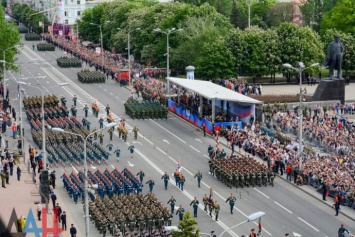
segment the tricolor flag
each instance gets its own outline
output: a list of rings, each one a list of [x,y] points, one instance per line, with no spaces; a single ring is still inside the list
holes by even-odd
[[[181,169],[182,167],[180,163],[180,158],[178,161],[177,168],[179,171],[180,173],[181,171]]]
[[[259,225],[258,226],[259,230],[257,236],[262,236],[262,231],[261,220],[261,216],[259,219]]]

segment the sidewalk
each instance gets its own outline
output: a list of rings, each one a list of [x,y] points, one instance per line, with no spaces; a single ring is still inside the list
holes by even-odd
[[[40,201],[40,197],[38,187],[32,182],[32,178],[25,164],[23,156],[20,158],[21,163],[19,166],[22,172],[20,181],[17,180],[16,170],[18,165],[14,166],[14,174],[10,178],[9,184],[6,185],[6,188],[1,188],[0,197],[1,197],[0,210],[0,217],[3,227],[7,228],[9,223],[10,218],[14,209],[18,219],[20,216],[27,217],[31,209],[38,228],[43,228],[42,221],[38,221],[37,216],[37,206],[36,202]],[[67,231],[64,231],[61,236],[66,237],[70,237],[69,229],[72,222],[76,226],[75,222],[71,216],[70,211],[62,201],[59,195],[57,195],[58,199],[57,200],[63,211],[66,211],[67,217]],[[50,212],[47,216],[47,228],[53,228],[53,210],[51,199],[49,205]],[[17,229],[16,225],[12,224],[11,229],[11,233],[17,233]],[[77,228],[78,236],[83,236],[81,231]],[[35,236],[35,234],[30,232],[25,236]],[[60,186],[60,180],[58,176],[56,184]],[[26,153],[26,165],[28,160],[29,155]],[[44,209],[46,204],[41,204]],[[57,224],[60,229],[62,224]],[[31,226],[28,228],[35,228],[35,226]],[[53,236],[51,233],[46,236]],[[37,175],[37,183],[38,181],[38,173]],[[42,220],[44,219],[42,212]]]

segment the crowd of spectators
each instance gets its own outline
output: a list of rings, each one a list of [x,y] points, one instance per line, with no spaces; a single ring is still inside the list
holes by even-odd
[[[245,80],[241,80],[234,78],[232,78],[227,80],[223,79],[213,80],[213,82],[223,87],[225,87],[238,93],[240,93],[244,95],[262,95],[262,85],[260,84],[250,83],[243,81]]]

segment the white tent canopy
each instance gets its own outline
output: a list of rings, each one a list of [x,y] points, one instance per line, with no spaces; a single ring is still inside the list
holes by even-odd
[[[230,101],[241,103],[254,104],[262,104],[263,102],[254,99],[224,87],[218,85],[209,81],[195,80],[191,80],[172,77],[167,77],[167,80],[174,84],[178,85],[196,93],[204,97],[204,98],[221,100]]]

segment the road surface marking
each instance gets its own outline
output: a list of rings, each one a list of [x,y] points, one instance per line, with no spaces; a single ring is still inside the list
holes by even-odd
[[[197,152],[200,153],[200,151],[193,147],[194,146],[188,145]]]
[[[112,94],[114,93],[110,92],[111,95],[114,95]]]
[[[120,98],[116,96],[117,100],[118,99]]]
[[[205,155],[203,156],[206,157],[208,160],[209,158],[209,156]]]
[[[201,140],[196,138],[195,140],[200,141],[198,142],[203,143]]]
[[[302,237],[302,235],[295,232],[293,232],[293,236],[296,237]],[[328,237],[327,235],[326,237]]]
[[[265,194],[256,188],[253,189],[255,190],[264,196],[269,199],[270,197]]]
[[[291,214],[292,214],[292,212],[277,202],[275,200],[274,203],[282,208]]]
[[[167,155],[167,153],[162,150],[158,147],[155,148],[165,155]]]
[[[168,144],[171,144],[166,140],[164,140],[162,141]]]
[[[132,141],[132,143],[137,144],[143,145],[142,144],[142,143],[137,141]]]
[[[108,90],[104,88],[105,92],[106,91]]]
[[[162,175],[165,173],[158,167],[148,158],[137,149],[136,151],[138,155],[139,155],[149,164],[159,173]],[[219,225],[225,230],[227,230],[230,228],[221,221],[220,220],[216,223]],[[190,199],[188,200],[192,200],[193,198],[193,196],[188,193],[185,188],[185,190],[182,193]],[[239,236],[232,231],[234,230],[229,230],[228,232],[233,236],[234,236],[238,237]],[[175,187],[176,187],[175,184],[172,179],[168,181]],[[201,203],[200,205],[199,203],[199,208],[202,210],[204,210],[204,208]]]
[[[182,139],[171,132],[153,120],[152,119],[148,119],[164,130],[179,140],[185,144],[187,143]]]
[[[315,231],[319,232],[319,230],[304,220],[301,218],[299,217],[297,218],[306,224],[310,227],[314,229]]]

